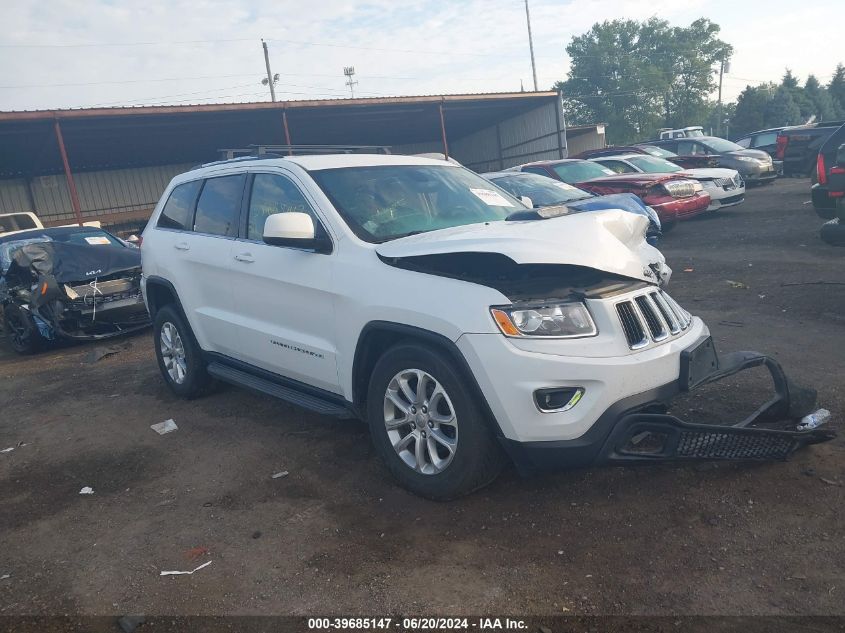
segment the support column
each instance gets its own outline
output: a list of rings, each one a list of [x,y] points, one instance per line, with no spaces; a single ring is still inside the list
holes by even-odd
[[[445,121],[443,104],[442,101],[439,105],[439,111],[441,131],[444,155],[447,160],[449,157],[449,153],[447,137],[445,125]]]
[[[74,213],[78,224],[82,226],[83,222],[79,200],[77,191],[69,163],[60,124],[57,118],[54,122],[54,129],[62,161]]]
[[[502,145],[501,138],[501,134],[500,123],[497,122],[496,125],[497,147],[498,152],[499,168],[500,170],[504,170],[504,163]]]
[[[286,112],[286,108],[283,108],[283,117],[282,115],[284,130],[286,145],[290,146],[292,144],[290,135],[289,128],[288,120]],[[292,155],[292,151],[289,147],[288,151],[288,155]]]
[[[562,92],[559,90],[555,106],[557,134],[557,141],[559,158],[564,159],[563,143],[562,134],[565,136],[565,123],[562,129],[561,120],[561,114],[563,106]],[[567,151],[568,149],[568,142],[567,144]]]

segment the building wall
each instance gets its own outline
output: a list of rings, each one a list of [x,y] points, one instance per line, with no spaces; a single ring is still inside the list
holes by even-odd
[[[602,149],[606,147],[605,126],[599,125],[593,130],[584,132],[580,131],[569,136],[569,147],[570,155],[575,155],[584,151],[596,149]]]
[[[174,176],[191,168],[190,163],[149,167],[75,173],[74,177],[83,217],[93,219],[102,216],[124,213],[137,215],[154,207],[166,186]],[[35,211],[45,224],[74,220],[74,215],[66,180],[63,174],[33,177],[28,184],[25,179],[0,179],[0,213],[19,211]]]

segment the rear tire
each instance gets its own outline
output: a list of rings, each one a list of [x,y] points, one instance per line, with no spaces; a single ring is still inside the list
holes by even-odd
[[[7,340],[14,351],[21,355],[28,355],[36,352],[41,348],[42,339],[32,318],[16,305],[8,303],[3,309],[3,325]]]
[[[178,309],[171,305],[166,305],[157,311],[154,321],[154,343],[158,365],[165,382],[174,394],[183,398],[190,399],[206,393],[213,381],[206,370],[206,364],[202,356],[202,352],[196,342],[192,332]]]
[[[390,348],[378,361],[372,372],[367,399],[367,419],[375,447],[388,469],[401,485],[416,494],[433,500],[449,500],[468,494],[491,483],[500,473],[505,461],[503,452],[489,428],[476,394],[468,388],[451,360],[444,354],[436,350],[409,343]]]
[[[820,232],[820,236],[823,241],[834,246],[845,246],[845,224],[840,223],[839,218],[835,218],[822,225]]]

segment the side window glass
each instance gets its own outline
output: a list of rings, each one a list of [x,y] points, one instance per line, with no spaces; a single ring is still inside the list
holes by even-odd
[[[267,217],[273,214],[291,212],[309,213],[314,221],[316,231],[321,231],[321,225],[311,206],[300,191],[292,181],[285,177],[277,174],[256,174],[253,181],[249,207],[247,230],[247,239],[260,241],[263,235],[264,225]]]
[[[741,140],[736,141],[737,144],[744,148],[749,148],[752,140],[749,136],[749,138],[739,139]]]
[[[181,230],[191,230],[191,221],[196,200],[202,181],[196,180],[176,186],[172,191],[157,222],[157,227]]]
[[[633,173],[635,170],[627,165],[619,161],[611,160],[602,160],[604,161],[599,161],[601,164],[611,170],[617,174],[629,173]]]
[[[548,172],[544,168],[540,167],[524,167],[521,171],[532,173],[548,176]]]
[[[241,202],[246,174],[211,178],[207,180],[198,200],[194,227],[195,232],[223,236],[236,236]]]
[[[678,144],[678,155],[689,156],[701,155],[705,153],[701,145],[693,141],[680,141]]]

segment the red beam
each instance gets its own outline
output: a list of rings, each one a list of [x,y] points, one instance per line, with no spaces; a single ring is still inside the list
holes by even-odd
[[[54,128],[63,165],[72,205],[77,222],[82,227],[83,221],[81,214],[81,210],[77,191],[69,163],[64,142],[60,124],[57,118],[54,122]]]

